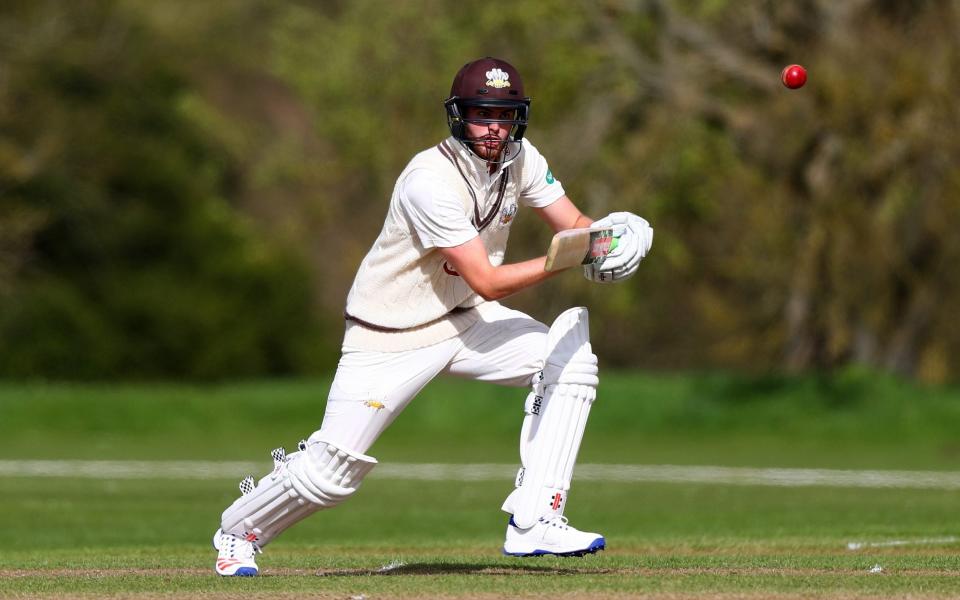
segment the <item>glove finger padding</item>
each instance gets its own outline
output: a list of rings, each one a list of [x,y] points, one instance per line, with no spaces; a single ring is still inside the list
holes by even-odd
[[[653,230],[645,219],[628,212],[617,212],[597,221],[592,225],[597,226],[613,227],[615,236],[621,231],[616,249],[605,257],[599,264],[589,264],[584,266],[584,277],[592,281],[605,283],[622,280],[632,276],[638,268],[640,260],[646,255],[652,244]]]
[[[609,254],[601,265],[601,270],[621,270],[625,267],[635,266],[646,253],[649,248],[652,229],[646,220],[630,213],[613,213],[619,217],[624,214],[623,232],[619,237],[617,249],[622,251]]]

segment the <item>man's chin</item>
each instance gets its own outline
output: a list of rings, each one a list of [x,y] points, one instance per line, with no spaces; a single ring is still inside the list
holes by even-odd
[[[483,143],[476,143],[472,146],[475,154],[484,160],[491,161],[497,160],[500,156],[504,149],[505,145],[501,144],[494,147],[489,146]]]

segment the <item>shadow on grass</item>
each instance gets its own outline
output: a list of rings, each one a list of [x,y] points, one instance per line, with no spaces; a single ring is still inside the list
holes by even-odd
[[[405,564],[388,565],[379,569],[350,569],[322,570],[317,572],[317,576],[326,577],[341,577],[378,575],[385,576],[426,576],[449,575],[501,575],[505,576],[526,575],[599,575],[616,573],[616,570],[607,568],[565,568],[543,565],[506,566],[494,564],[458,564],[436,563],[413,563]]]

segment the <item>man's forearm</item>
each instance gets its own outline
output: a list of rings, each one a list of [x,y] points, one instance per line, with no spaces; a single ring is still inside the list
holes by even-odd
[[[506,264],[493,268],[484,291],[475,290],[488,300],[494,300],[506,297],[544,281],[560,271],[545,271],[546,256],[541,257],[517,263]],[[589,228],[595,220],[581,213],[569,229]]]
[[[535,285],[555,275],[558,271],[548,271],[544,270],[545,262],[545,255],[537,258],[517,263],[506,264],[493,268],[483,290],[475,290],[488,300],[495,300],[509,296],[522,290]]]

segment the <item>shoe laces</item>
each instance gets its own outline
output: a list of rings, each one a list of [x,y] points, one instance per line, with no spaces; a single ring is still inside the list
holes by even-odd
[[[568,518],[562,515],[555,515],[548,517],[541,517],[539,520],[548,526],[557,527],[563,529],[569,529]]]
[[[243,560],[253,559],[256,553],[262,553],[262,551],[256,543],[248,541],[232,534],[224,534],[220,544],[226,544],[225,549],[227,553],[231,558],[235,558]]]

